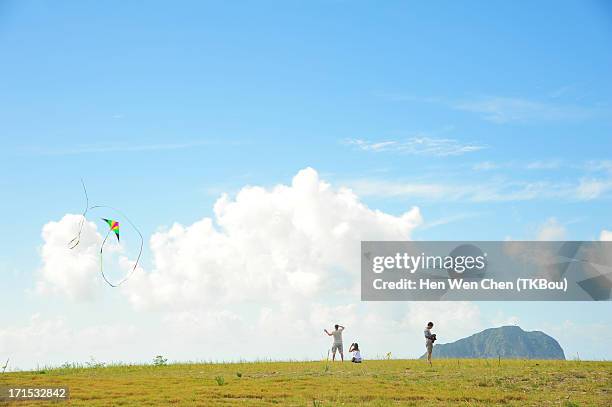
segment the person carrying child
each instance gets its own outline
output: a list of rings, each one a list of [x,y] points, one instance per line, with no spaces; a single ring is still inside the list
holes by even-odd
[[[431,331],[434,325],[433,322],[428,322],[428,323],[424,331],[425,340],[425,344],[427,351],[427,360],[431,367],[432,363],[432,354],[434,342],[436,341],[436,334],[432,334]]]

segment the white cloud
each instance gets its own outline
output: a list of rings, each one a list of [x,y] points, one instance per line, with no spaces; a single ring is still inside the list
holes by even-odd
[[[420,137],[413,137],[406,140],[396,141],[383,141],[377,142],[360,139],[353,139],[347,140],[348,144],[356,146],[362,150],[376,152],[395,152],[418,155],[435,156],[443,157],[446,156],[455,156],[477,151],[487,148],[487,146],[475,143],[463,143],[457,140],[444,138]]]
[[[612,241],[612,231],[602,230],[601,234],[600,235],[600,240],[603,241]]]
[[[511,161],[499,162],[485,161],[477,163],[472,166],[472,169],[476,171],[506,170],[557,170],[563,167],[563,161],[559,159],[547,159],[545,160],[538,160],[526,162]]]
[[[559,223],[557,219],[553,218],[549,218],[545,223],[541,225],[537,233],[536,239],[540,241],[560,241],[565,239],[567,232],[565,226]]]
[[[233,200],[224,194],[214,205],[215,219],[206,218],[187,226],[177,224],[152,236],[150,242],[153,264],[152,271],[135,273],[123,291],[137,307],[159,307],[177,309],[190,309],[205,305],[234,304],[252,301],[269,303],[310,299],[339,290],[354,290],[358,280],[360,240],[408,240],[413,229],[422,223],[419,208],[413,208],[398,217],[366,207],[349,189],[335,189],[320,179],[315,170],[308,168],[297,173],[290,185],[279,185],[269,190],[259,187],[244,187]]]
[[[582,179],[576,189],[576,193],[578,198],[582,200],[590,200],[595,199],[612,189],[612,181],[608,180],[590,179]]]
[[[397,216],[367,208],[350,189],[333,187],[320,179],[315,170],[308,168],[299,172],[289,185],[279,185],[273,188],[245,187],[233,198],[222,196],[214,206],[214,218],[204,218],[190,225],[175,224],[150,238],[151,270],[139,269],[119,291],[138,310],[146,309],[159,311],[161,320],[151,335],[159,338],[146,352],[164,352],[176,359],[196,359],[200,356],[226,359],[268,357],[285,358],[289,355],[316,359],[329,346],[328,339],[321,330],[337,321],[348,326],[347,339],[370,338],[373,326],[389,332],[395,343],[406,343],[405,329],[413,330],[408,335],[417,347],[404,354],[418,357],[422,351],[420,307],[414,311],[412,325],[402,322],[403,313],[396,313],[398,308],[359,303],[360,240],[409,240],[413,230],[423,223],[418,207]],[[101,238],[93,224],[86,223],[78,250],[68,250],[67,244],[76,232],[80,217],[67,214],[62,220],[44,225],[43,261],[38,282],[42,292],[62,293],[72,299],[83,299],[111,289],[100,283],[97,252]],[[445,324],[462,317],[457,309]],[[140,358],[146,350],[142,346],[134,352]],[[250,347],[243,350],[244,338],[249,338]],[[467,320],[473,317],[473,309],[468,306]],[[131,360],[126,350],[119,358]],[[381,347],[394,347],[385,340]],[[396,310],[394,315],[387,315],[386,310]],[[20,348],[15,341],[10,347]],[[67,264],[69,279],[65,274]]]
[[[96,288],[100,286],[99,281],[99,265],[98,248],[102,241],[102,237],[97,231],[96,225],[91,222],[84,222],[80,242],[77,246],[71,249],[69,243],[77,234],[82,217],[79,215],[67,214],[58,222],[50,222],[43,226],[42,237],[44,242],[40,252],[42,264],[38,271],[38,280],[35,291],[42,294],[51,293],[62,294],[74,300],[87,300],[95,296]]]
[[[475,183],[466,181],[459,183],[425,183],[383,180],[375,179],[360,179],[347,182],[357,194],[364,196],[393,197],[412,197],[433,200],[480,202],[499,202],[562,199],[570,201],[596,199],[612,190],[612,182],[605,180],[582,180],[571,183],[563,181],[556,182],[544,181],[517,181],[497,179]]]
[[[357,324],[359,312],[368,313],[368,307],[359,305],[360,240],[409,240],[413,230],[423,223],[419,209],[415,207],[398,216],[367,208],[350,189],[333,187],[320,179],[315,170],[308,168],[299,172],[289,185],[279,185],[273,188],[245,187],[233,198],[223,195],[214,206],[214,218],[204,218],[190,225],[175,224],[168,229],[156,233],[150,238],[151,270],[139,269],[119,291],[138,309],[154,309],[160,312],[163,335],[155,332],[163,341],[156,343],[160,350],[148,349],[149,353],[170,350],[175,358],[193,359],[196,355],[181,351],[183,344],[177,339],[176,332],[182,332],[181,338],[214,349],[215,357],[233,359],[247,337],[254,347],[237,354],[244,357],[284,357],[295,354],[294,346],[302,346],[304,357],[318,357],[318,351],[329,345],[321,330],[336,321]],[[42,294],[55,293],[74,300],[92,299],[98,293],[110,293],[99,277],[99,248],[102,238],[93,223],[85,222],[79,246],[71,251],[67,243],[76,235],[81,216],[67,214],[60,221],[50,222],[43,227],[42,263],[38,275],[37,290]],[[12,355],[28,347],[14,340],[6,345]],[[57,335],[68,343],[75,337],[60,326]],[[286,345],[270,346],[281,339]],[[3,337],[14,337],[15,328]],[[141,357],[143,349],[135,353]]]

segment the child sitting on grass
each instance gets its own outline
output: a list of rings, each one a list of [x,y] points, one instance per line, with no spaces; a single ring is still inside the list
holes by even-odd
[[[353,356],[351,360],[351,362],[356,363],[360,363],[363,361],[362,360],[359,348],[358,343],[352,343],[349,349],[349,353],[353,351]]]

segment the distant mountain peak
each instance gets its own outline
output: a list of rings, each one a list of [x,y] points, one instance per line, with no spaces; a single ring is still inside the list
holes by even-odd
[[[555,339],[541,331],[526,331],[515,325],[510,325],[494,328],[489,328],[465,338],[449,343],[435,345],[433,351],[434,358],[497,358],[552,359],[565,359],[564,351]]]

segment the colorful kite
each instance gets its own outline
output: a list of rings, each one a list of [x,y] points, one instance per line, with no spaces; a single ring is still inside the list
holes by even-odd
[[[103,252],[107,239],[111,232],[114,232],[118,242],[120,241],[120,235],[119,222],[112,219],[101,218],[102,220],[108,224],[109,229],[100,247],[100,272],[106,283],[113,287],[118,287],[130,278],[133,273],[135,272],[142,254],[144,241],[141,233],[139,230],[131,221],[127,216],[117,209],[106,205],[99,205],[89,206],[89,201],[87,191],[83,180],[81,180],[86,200],[86,205],[82,215],[82,218],[79,224],[79,229],[77,235],[69,243],[69,248],[73,249],[80,243],[80,239],[83,227],[88,211],[100,208],[110,209],[120,214],[136,232],[140,238],[140,246],[137,258],[133,266],[126,276],[117,283],[113,283],[109,281],[104,273],[103,264]]]
[[[119,222],[109,219],[102,218],[102,220],[106,222],[109,225],[110,229],[109,234],[111,230],[112,231],[114,232],[116,236],[118,241],[120,240],[119,235]]]

